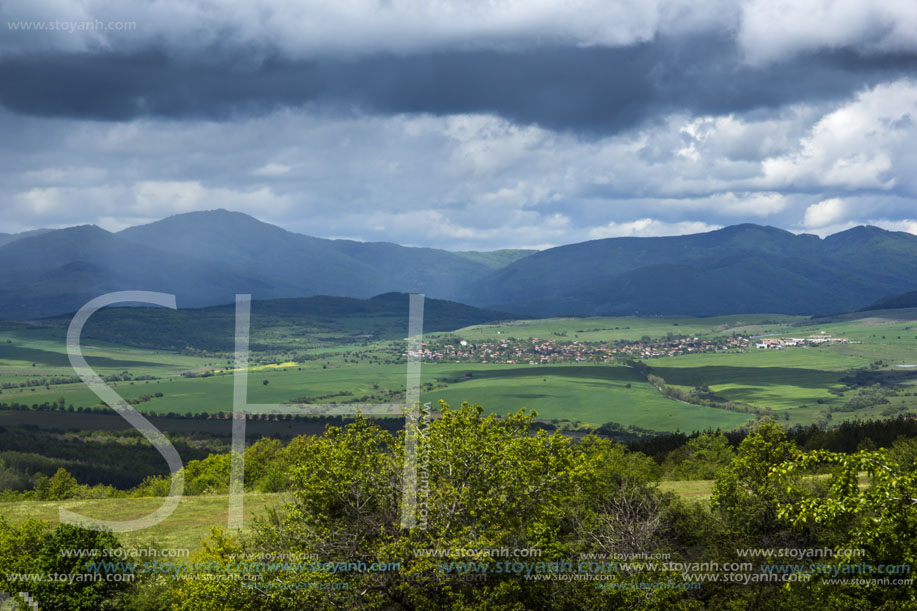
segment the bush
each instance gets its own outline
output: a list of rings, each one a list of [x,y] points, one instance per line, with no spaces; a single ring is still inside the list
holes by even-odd
[[[4,567],[0,575],[0,591],[17,592],[24,589],[21,582],[10,580],[9,575],[22,574],[86,574],[86,558],[62,553],[62,550],[79,549],[98,550],[98,558],[106,548],[121,548],[121,544],[115,536],[110,533],[83,529],[69,524],[60,524],[52,531],[48,523],[30,519],[16,526],[11,525],[0,515],[0,566]],[[39,608],[44,610],[93,611],[108,608],[105,602],[127,587],[123,582],[108,581],[104,578],[97,581],[29,581],[28,591],[39,603]]]

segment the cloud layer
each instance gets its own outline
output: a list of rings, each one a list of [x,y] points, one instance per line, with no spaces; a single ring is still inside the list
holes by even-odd
[[[0,9],[0,17],[9,22],[64,22],[54,30],[46,28],[38,38],[20,25],[9,27],[0,49],[3,54],[56,51],[95,52],[117,49],[133,52],[159,46],[173,56],[189,56],[208,51],[238,48],[256,55],[303,59],[340,55],[388,53],[406,54],[447,49],[524,49],[561,45],[576,47],[634,45],[665,36],[728,31],[734,35],[747,62],[758,64],[779,61],[801,52],[845,48],[868,53],[917,51],[917,9],[909,2],[869,2],[861,0],[635,0],[501,0],[341,0],[333,3],[320,0],[223,0],[217,3],[201,0],[83,0],[76,2],[57,0],[7,0]]]
[[[694,232],[743,221],[823,234],[863,222],[911,231],[917,224],[917,153],[911,144],[917,135],[917,9],[913,3],[841,0],[663,1],[536,0],[456,1],[383,0],[226,2],[126,1],[36,2],[13,0],[0,5],[0,120],[0,232],[90,222],[114,229],[180,212],[221,207],[235,209],[304,233],[455,248],[542,247],[587,239]]]

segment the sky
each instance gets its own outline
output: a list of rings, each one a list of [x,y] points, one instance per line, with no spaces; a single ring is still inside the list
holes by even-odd
[[[267,0],[5,0],[0,3],[0,233],[92,223],[113,231],[188,211],[226,208],[308,235],[459,249],[542,248],[599,238],[694,233],[749,221],[823,236],[863,223],[917,234],[917,3],[908,0]]]

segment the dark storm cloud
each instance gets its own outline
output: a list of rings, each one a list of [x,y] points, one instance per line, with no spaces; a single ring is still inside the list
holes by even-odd
[[[823,0],[420,0],[323,2],[319,0],[183,0],[179,3],[142,0],[3,0],[0,11],[0,144],[0,231],[92,222],[114,229],[176,213],[220,207],[241,210],[303,233],[472,249],[543,246],[618,235],[669,235],[752,221],[823,234],[863,222],[917,233],[917,151],[917,15],[909,3]]]
[[[719,114],[776,108],[798,102],[814,103],[847,98],[866,87],[916,72],[917,56],[906,54],[865,56],[850,50],[814,52],[758,67],[746,63],[732,38],[708,36],[658,37],[651,42],[621,47],[542,47],[520,50],[430,51],[408,55],[376,54],[345,59],[324,57],[308,60],[269,59],[253,62],[238,51],[222,54],[218,51],[180,58],[157,52],[13,55],[0,58],[0,103],[13,112],[32,115],[115,120],[149,117],[222,119],[265,114],[283,107],[308,106],[342,112],[397,114],[402,113],[494,113],[518,123],[535,123],[546,128],[608,133],[630,128],[656,115],[681,110],[696,114]]]

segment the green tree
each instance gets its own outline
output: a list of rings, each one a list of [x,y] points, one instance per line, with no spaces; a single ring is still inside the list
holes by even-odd
[[[280,440],[268,438],[262,438],[246,448],[245,457],[245,473],[246,487],[266,492],[274,492],[286,489],[289,484],[288,470],[290,465],[283,444]]]
[[[876,563],[907,563],[917,568],[917,538],[913,535],[917,530],[917,472],[902,466],[894,460],[887,449],[874,450],[862,450],[853,454],[847,454],[818,450],[798,454],[791,460],[772,466],[768,481],[783,481],[800,472],[812,472],[821,467],[829,466],[834,469],[825,495],[807,495],[779,504],[777,517],[795,528],[817,524],[843,534],[845,546],[867,550]]]
[[[184,467],[185,489],[187,494],[195,495],[211,493],[226,493],[229,487],[230,465],[230,454],[212,454],[205,459],[189,461]]]
[[[61,500],[73,497],[78,491],[80,487],[76,479],[68,472],[63,468],[59,468],[51,478],[37,480],[35,488],[36,498],[43,500]]]
[[[236,589],[234,600],[220,598],[223,609],[471,609],[490,610],[623,608],[648,609],[690,608],[678,590],[620,590],[583,587],[581,582],[526,580],[524,575],[495,572],[499,558],[461,551],[487,549],[538,549],[541,555],[529,561],[569,561],[584,552],[644,551],[662,546],[669,527],[664,506],[667,500],[648,483],[656,467],[650,459],[604,440],[590,438],[578,444],[561,435],[532,429],[534,413],[519,412],[503,418],[483,415],[482,407],[464,404],[456,410],[442,404],[441,417],[428,419],[418,433],[418,525],[411,529],[401,529],[401,514],[404,432],[396,436],[361,418],[344,427],[330,427],[324,436],[296,442],[291,454],[297,456],[291,471],[293,502],[257,524],[255,538],[236,542],[215,533],[207,547],[215,559],[227,559],[230,549],[315,555],[322,561],[396,563],[400,570],[353,572],[308,571],[291,574],[277,570],[263,575],[265,584],[305,583],[348,584],[347,589],[333,590],[267,588]],[[210,583],[182,581],[176,594],[180,609],[202,609],[213,594]],[[449,564],[458,561],[485,562],[494,572],[468,574]],[[647,576],[624,575],[623,579],[643,579]],[[440,556],[417,552],[436,549]]]
[[[703,433],[688,441],[683,447],[670,453],[666,460],[665,469],[673,479],[714,479],[719,472],[729,466],[736,452],[724,434],[718,433]]]
[[[96,550],[100,558],[104,549],[119,549],[121,545],[115,536],[110,533],[88,530],[62,523],[52,530],[48,523],[30,519],[18,525],[11,525],[0,515],[0,591],[15,592],[26,590],[33,596],[42,610],[59,611],[95,611],[108,608],[106,601],[111,600],[117,592],[126,588],[126,584],[118,581],[110,581],[103,576],[98,579],[90,579],[96,573],[86,566],[88,557],[65,553],[65,550]],[[21,581],[14,580],[11,576],[17,574],[54,575],[74,575],[77,579],[29,581],[26,589]]]
[[[791,460],[800,453],[794,444],[787,440],[786,432],[771,419],[760,425],[742,441],[732,462],[716,476],[711,504],[724,520],[729,534],[745,538],[776,533],[779,529],[777,514],[779,502],[786,497],[787,485],[778,478],[768,477],[771,467]]]
[[[862,550],[866,555],[852,559],[841,555],[822,562],[836,567],[842,578],[873,578],[887,576],[862,573],[861,565],[894,567],[892,577],[910,578],[913,567],[917,566],[917,514],[917,471],[896,461],[887,449],[860,451],[848,454],[817,450],[795,454],[792,458],[770,466],[768,480],[772,486],[786,486],[787,496],[777,504],[777,521],[792,531],[815,533],[820,540],[817,544],[838,548]],[[850,609],[917,610],[917,595],[908,587],[839,584],[826,581],[831,575],[815,574],[806,582],[789,584],[786,592],[788,600],[797,602],[796,608]],[[820,480],[817,494],[811,494],[811,479]],[[813,474],[827,469],[831,470],[828,480]]]

